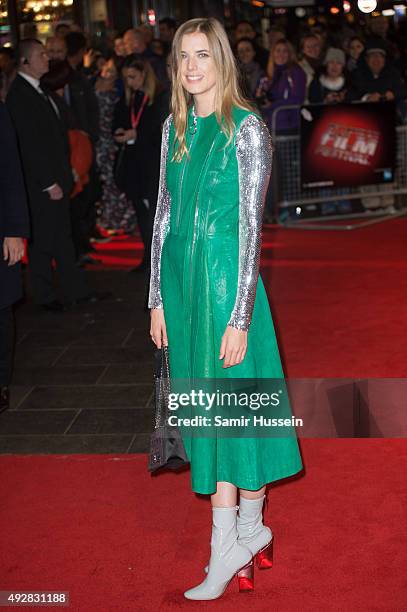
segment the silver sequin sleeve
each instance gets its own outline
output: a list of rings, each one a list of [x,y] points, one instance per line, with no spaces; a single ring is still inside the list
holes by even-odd
[[[264,204],[271,172],[272,154],[271,136],[267,127],[263,121],[251,113],[241,123],[236,133],[236,153],[238,165],[239,197],[239,258],[237,294],[233,310],[228,325],[238,329],[249,330],[253,310],[258,279],[261,244],[261,233]]]
[[[162,247],[169,228],[170,210],[170,195],[167,188],[166,181],[166,167],[169,143],[169,134],[172,115],[168,115],[163,125],[161,149],[159,187],[156,211],[153,228],[153,232],[151,248],[151,269],[149,293],[148,308],[163,308],[163,305],[160,288],[160,275]]]

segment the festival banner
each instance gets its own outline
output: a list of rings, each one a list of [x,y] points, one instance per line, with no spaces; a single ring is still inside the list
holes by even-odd
[[[396,110],[393,102],[329,105],[315,105],[303,106],[301,110],[301,180],[303,188],[328,187],[352,187],[382,183],[391,183],[394,179],[396,156]]]

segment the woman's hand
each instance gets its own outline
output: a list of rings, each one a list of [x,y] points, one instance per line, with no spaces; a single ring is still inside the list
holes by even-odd
[[[90,68],[92,64],[95,59],[95,53],[94,49],[90,48],[86,52],[83,57],[83,66],[86,68]]]
[[[163,309],[153,308],[150,312],[151,321],[150,330],[150,335],[157,348],[162,348],[162,343],[166,346],[168,346],[168,341],[165,322],[164,313]]]
[[[237,365],[243,361],[247,350],[247,331],[234,328],[228,325],[222,338],[220,350],[219,359],[224,359],[223,368],[225,368]]]
[[[324,103],[328,103],[327,104],[336,102],[340,101],[338,99],[337,93],[333,92],[331,92],[325,96]]]

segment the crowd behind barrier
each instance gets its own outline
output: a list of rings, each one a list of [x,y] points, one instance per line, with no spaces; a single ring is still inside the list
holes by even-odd
[[[402,100],[394,113],[387,113],[394,103],[384,102],[374,106],[377,116],[384,115],[381,130],[373,134],[373,138],[379,137],[374,143],[375,148],[387,145],[392,158],[388,163],[388,167],[382,167],[382,159],[370,160],[351,160],[348,171],[349,175],[341,176],[342,184],[335,184],[335,166],[338,156],[334,150],[330,154],[324,151],[322,156],[315,156],[315,149],[327,135],[328,128],[337,127],[335,113],[330,113],[331,120],[317,135],[314,146],[307,146],[305,136],[300,127],[302,116],[304,121],[310,121],[313,112],[322,108],[338,111],[339,129],[345,121],[348,133],[352,128],[351,109],[356,109],[364,114],[367,108],[372,109],[372,102],[351,102],[349,111],[349,104],[339,103],[333,109],[332,105],[324,104],[290,105],[280,107],[274,114],[271,127],[274,147],[274,178],[270,189],[274,220],[289,225],[294,221],[322,218],[328,215],[354,216],[358,215],[367,216],[374,214],[393,214],[405,208],[405,199],[407,192],[407,117],[403,110],[407,100]],[[309,163],[314,165],[316,183],[304,184],[302,161],[305,155],[310,158]],[[279,113],[292,114],[299,129],[287,131],[279,130]],[[332,181],[324,181],[319,164],[325,158],[329,159],[332,176],[328,176]],[[371,164],[371,180],[360,181],[360,163]],[[349,144],[343,143],[343,135],[339,134],[341,149],[339,153],[348,154]],[[392,138],[390,143],[382,142]]]
[[[37,61],[24,56],[33,52],[33,41],[22,40],[18,49],[0,48],[0,96],[8,107],[18,136],[21,122],[13,108],[18,102],[14,91],[22,77],[27,84],[34,69],[36,82],[32,83],[48,102],[48,118],[42,117],[44,131],[57,117],[68,154],[74,184],[68,194],[70,218],[65,220],[72,228],[74,258],[78,267],[95,263],[93,242],[109,240],[109,234],[139,230],[145,247],[145,256],[138,269],[146,272],[146,288],[148,284],[149,251],[157,190],[161,128],[170,110],[171,86],[171,43],[178,25],[170,17],[159,22],[159,36],[155,37],[153,29],[145,25],[108,36],[103,45],[91,47],[90,37],[75,25],[60,27],[37,50]],[[387,17],[373,17],[364,27],[344,21],[338,29],[323,23],[293,31],[287,23],[273,23],[268,33],[268,49],[252,23],[241,20],[229,34],[240,72],[242,90],[263,117],[273,135],[275,146],[274,171],[265,206],[265,220],[279,219],[279,209],[314,198],[318,200],[318,212],[322,214],[354,212],[355,188],[304,194],[299,183],[300,169],[300,106],[304,104],[335,105],[350,102],[380,103],[394,101],[402,125],[407,118],[407,20],[394,25]],[[398,127],[398,176],[401,176],[405,150],[403,129]],[[20,137],[19,144],[24,173],[28,174],[26,145]],[[363,198],[359,204],[363,210],[368,207],[368,198]],[[52,184],[42,188],[52,198]],[[35,217],[30,194],[29,201],[32,222]],[[44,164],[52,153],[43,151]],[[391,206],[391,198],[381,200]],[[31,105],[28,98],[22,104]],[[41,142],[41,131],[36,138]]]

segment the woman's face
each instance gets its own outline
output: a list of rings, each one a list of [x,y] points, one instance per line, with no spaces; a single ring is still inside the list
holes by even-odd
[[[238,44],[237,49],[237,55],[242,64],[248,64],[254,60],[255,55],[255,51],[251,43],[243,41]]]
[[[364,47],[363,43],[359,40],[355,39],[350,43],[349,48],[349,52],[351,57],[356,60],[359,59],[360,56],[364,49]]]
[[[286,44],[277,44],[274,49],[273,57],[275,65],[283,65],[287,63],[289,59],[289,53],[288,48]]]
[[[142,88],[144,83],[144,72],[141,71],[133,67],[129,68],[125,72],[125,76],[127,87],[133,91],[136,91]]]
[[[195,33],[185,34],[182,38],[180,55],[181,81],[184,88],[192,95],[200,95],[208,92],[215,88],[217,79],[217,72],[212,53],[210,49],[208,40],[206,35],[200,32],[193,32]]]
[[[123,38],[116,38],[114,42],[114,50],[117,56],[122,57],[124,57],[126,54]]]
[[[304,55],[313,59],[319,59],[321,52],[321,43],[319,39],[315,36],[311,36],[306,38],[305,39],[303,45],[303,51]]]
[[[340,77],[343,73],[343,65],[341,62],[335,61],[328,61],[326,67],[326,71],[328,76],[332,78],[336,78]]]
[[[115,65],[113,61],[114,60],[108,60],[103,66],[101,72],[101,77],[107,80],[112,80],[116,79],[117,75],[117,73]]]
[[[101,72],[106,63],[106,59],[102,56],[99,56],[96,60],[96,67],[98,72]]]

